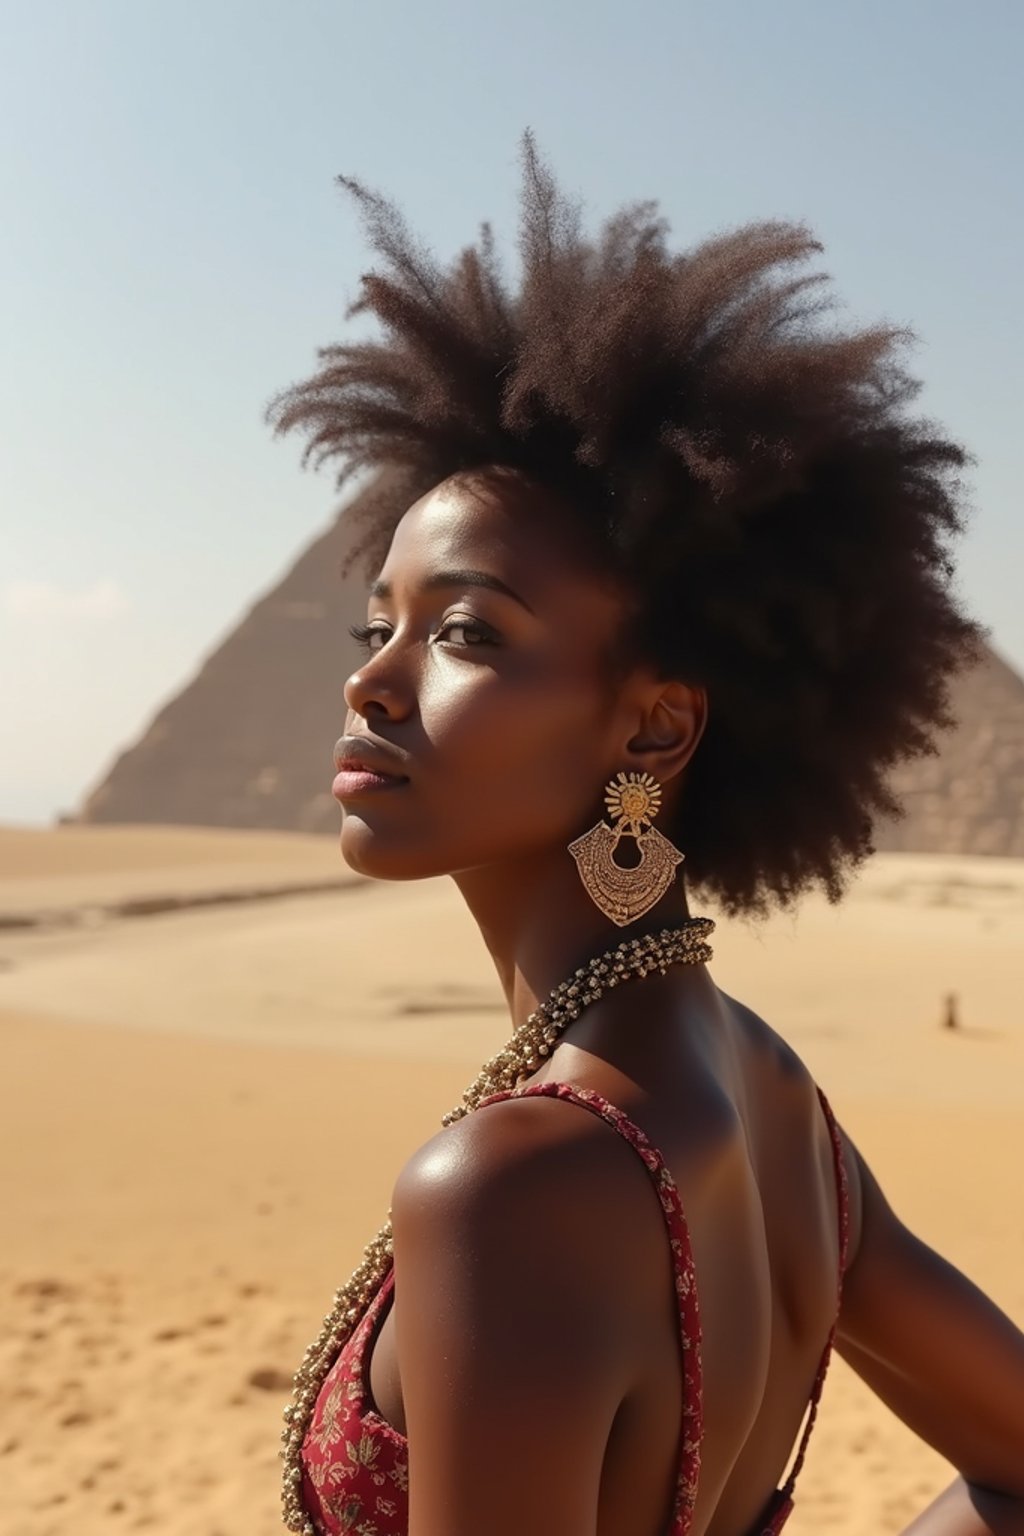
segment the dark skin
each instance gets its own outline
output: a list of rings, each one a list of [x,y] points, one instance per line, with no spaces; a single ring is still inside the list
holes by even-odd
[[[411,508],[398,527],[369,607],[369,655],[347,683],[348,734],[380,742],[408,782],[346,795],[340,848],[351,867],[381,879],[453,876],[489,948],[515,1024],[579,964],[629,935],[674,924],[688,915],[682,878],[633,930],[614,930],[585,893],[566,845],[603,816],[603,785],[621,769],[649,772],[665,787],[659,827],[666,829],[708,715],[704,691],[645,667],[612,664],[629,597],[598,565],[558,499],[510,472],[497,469],[447,481]],[[368,1365],[371,1393],[380,1415],[409,1438],[411,1536],[663,1536],[677,1472],[682,1391],[672,1271],[663,1216],[640,1161],[606,1123],[566,1102],[537,1098],[493,1105],[440,1131],[401,1170],[392,1198],[396,1291]],[[535,1081],[559,1080],[601,1093],[637,1122],[663,1154],[682,1196],[696,1260],[704,1341],[705,1421],[694,1536],[747,1536],[785,1473],[836,1303],[837,1217],[832,1147],[811,1078],[795,1053],[757,1015],[718,989],[705,966],[685,966],[609,992],[566,1030]],[[1003,1313],[899,1223],[849,1137],[844,1138],[851,1202],[850,1262],[840,1319],[839,1351],[912,1428],[948,1457],[963,1477],[911,1528],[915,1536],[1003,1536],[1024,1532],[1024,1337]]]

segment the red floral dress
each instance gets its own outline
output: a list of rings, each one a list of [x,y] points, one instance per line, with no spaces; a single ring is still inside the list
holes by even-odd
[[[408,1441],[372,1408],[367,1377],[370,1347],[382,1324],[395,1286],[392,1266],[353,1333],[344,1344],[321,1388],[302,1447],[304,1504],[316,1528],[327,1536],[408,1536]],[[689,1235],[678,1191],[663,1158],[638,1126],[600,1094],[559,1082],[545,1082],[489,1095],[477,1108],[509,1098],[543,1094],[573,1101],[602,1117],[632,1145],[649,1172],[663,1209],[673,1259],[683,1366],[684,1408],[678,1455],[678,1473],[674,1508],[666,1536],[688,1536],[699,1478],[702,1423],[701,1336],[695,1273]],[[792,1470],[782,1487],[776,1491],[750,1536],[778,1536],[793,1506],[793,1490],[805,1458],[834,1341],[839,1309],[825,1346],[812,1390],[807,1418]],[[837,1291],[841,1288],[848,1238],[848,1202],[840,1134],[830,1107],[819,1088],[819,1098],[832,1136],[837,1184],[840,1232],[840,1261]]]

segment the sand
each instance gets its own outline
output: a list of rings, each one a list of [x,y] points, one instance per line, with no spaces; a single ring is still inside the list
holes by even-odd
[[[327,1304],[383,1218],[394,1176],[507,1030],[494,979],[473,929],[447,883],[381,888],[347,878],[332,839],[168,828],[65,827],[49,831],[0,829],[0,1373],[0,1530],[7,1536],[110,1536],[140,1529],[175,1536],[269,1536],[279,1530],[277,1436],[289,1377]],[[817,900],[758,929],[723,923],[716,940],[715,979],[763,1011],[806,1058],[906,1220],[1024,1322],[1024,1220],[1018,1187],[1024,1132],[1024,861],[886,855],[873,861],[840,909]],[[833,1366],[791,1529],[795,1536],[897,1532],[952,1475],[838,1362]],[[960,1030],[941,1028],[946,993],[957,992]]]

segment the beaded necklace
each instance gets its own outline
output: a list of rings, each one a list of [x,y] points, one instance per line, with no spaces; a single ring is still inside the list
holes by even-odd
[[[677,928],[626,940],[577,969],[572,977],[564,981],[517,1027],[508,1043],[486,1063],[464,1094],[461,1103],[441,1118],[446,1127],[471,1112],[490,1094],[512,1088],[540,1066],[563,1031],[608,989],[632,978],[641,978],[656,970],[664,976],[669,965],[708,963],[713,953],[706,940],[715,929],[713,920],[693,917]],[[286,1528],[303,1536],[318,1536],[301,1500],[302,1467],[301,1449],[319,1391],[341,1347],[353,1331],[382,1282],[393,1259],[391,1212],[386,1222],[365,1249],[364,1256],[347,1283],[339,1289],[316,1339],[310,1344],[295,1375],[292,1402],[284,1409],[282,1509]]]

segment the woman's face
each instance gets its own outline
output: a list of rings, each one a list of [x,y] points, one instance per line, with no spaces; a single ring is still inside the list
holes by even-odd
[[[408,879],[475,869],[564,848],[601,815],[604,783],[625,764],[621,749],[632,733],[628,691],[613,683],[611,658],[624,615],[624,598],[586,557],[580,535],[557,499],[509,472],[494,471],[448,479],[404,515],[369,599],[364,661],[346,682],[346,737],[337,745],[335,793],[344,807],[341,850],[349,866],[372,877]]]

